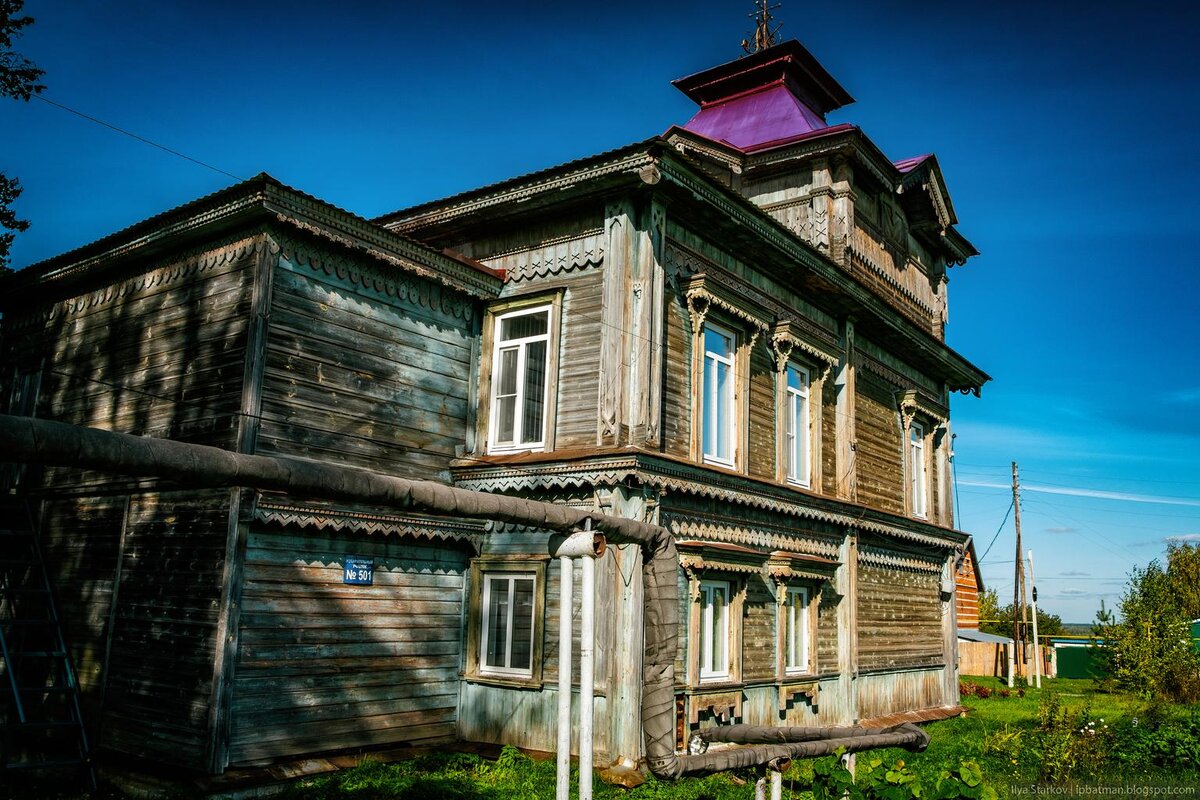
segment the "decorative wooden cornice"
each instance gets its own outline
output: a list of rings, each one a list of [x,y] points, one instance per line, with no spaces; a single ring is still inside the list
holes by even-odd
[[[275,250],[292,263],[347,280],[366,289],[382,293],[435,312],[448,314],[468,322],[475,316],[475,301],[458,291],[446,291],[442,282],[431,281],[426,271],[399,272],[379,269],[377,262],[363,260],[339,253],[332,249],[315,247],[303,238],[282,235]]]
[[[915,554],[898,552],[886,549],[860,544],[859,551],[859,562],[864,564],[908,571],[932,574],[941,574],[945,560],[925,557]]]
[[[469,545],[475,552],[479,552],[482,537],[487,529],[487,522],[412,514],[400,515],[270,499],[260,496],[255,506],[254,519],[261,523],[300,528],[401,536],[432,541],[455,541]]]
[[[770,340],[771,348],[776,361],[776,370],[782,372],[797,349],[821,365],[821,378],[825,376],[831,368],[837,365],[839,358],[826,343],[813,336],[813,329],[797,320],[783,320],[776,323],[771,331]]]
[[[834,559],[806,554],[783,551],[770,552],[766,565],[766,574],[778,584],[784,584],[796,578],[826,581],[831,580],[840,563]]]
[[[670,496],[678,494],[715,500],[738,507],[779,515],[778,525],[787,525],[788,518],[865,532],[942,549],[953,549],[965,541],[968,535],[916,520],[769,482],[761,481],[648,452],[623,453],[557,462],[553,453],[536,455],[540,459],[489,463],[487,458],[474,458],[470,464],[461,463],[451,466],[456,486],[477,490],[517,494],[536,491],[640,485],[660,494],[659,510],[666,520],[670,514]],[[771,549],[790,549],[787,544],[774,544]],[[683,513],[696,517],[690,509]]]
[[[112,266],[159,257],[173,257],[172,248],[193,247],[197,237],[226,235],[235,227],[245,228],[269,220],[335,243],[406,272],[415,273],[472,296],[491,299],[499,294],[502,278],[488,269],[444,254],[285,185],[265,174],[163,213],[83,247],[21,270],[9,279],[8,298],[27,290],[45,290]]]
[[[754,336],[766,332],[770,326],[766,320],[767,314],[766,310],[756,306],[751,299],[738,290],[738,282],[716,279],[709,273],[700,273],[687,280],[682,288],[689,312],[694,335],[698,333],[709,311],[715,306],[730,316],[741,321],[752,331]]]
[[[484,256],[484,260],[504,270],[508,281],[517,281],[566,273],[598,266],[603,262],[606,238],[603,229],[595,229],[581,234],[565,236],[543,242],[533,246],[524,246]]]
[[[264,228],[246,235],[227,236],[205,247],[194,247],[164,265],[93,291],[63,300],[49,306],[28,309],[34,313],[21,313],[26,309],[16,309],[5,312],[5,331],[16,333],[40,326],[61,316],[81,313],[146,290],[167,285],[247,258],[263,245],[265,237]]]
[[[458,218],[477,213],[492,207],[527,201],[536,196],[571,188],[583,180],[593,180],[600,177],[625,173],[641,181],[640,172],[648,166],[658,166],[658,159],[647,150],[660,141],[651,139],[584,159],[515,178],[423,205],[395,212],[376,219],[377,223],[388,229],[406,233],[444,224]]]
[[[695,540],[677,540],[676,544],[680,565],[688,576],[699,576],[708,571],[738,574],[761,574],[765,565],[767,554],[754,549],[726,543],[718,543]]]

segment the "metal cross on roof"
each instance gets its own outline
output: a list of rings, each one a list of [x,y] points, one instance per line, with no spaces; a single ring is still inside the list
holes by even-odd
[[[771,12],[780,8],[782,4],[769,5],[769,0],[759,0],[755,11],[748,15],[755,20],[756,25],[753,35],[753,40],[743,39],[741,45],[747,54],[755,53],[770,47],[776,44],[776,37],[783,24],[781,23],[772,28],[773,17]]]

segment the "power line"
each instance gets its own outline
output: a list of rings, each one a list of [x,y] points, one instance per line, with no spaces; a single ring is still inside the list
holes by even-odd
[[[82,112],[63,104],[49,99],[40,94],[33,94],[34,98],[109,129],[188,161],[211,170],[240,182],[246,179],[215,166],[160,144],[127,130]]]
[[[1009,515],[1012,511],[1016,500],[1010,502],[1004,517],[996,533],[984,553],[980,558],[980,564],[982,564],[984,559],[990,551],[997,539],[1007,521]],[[1004,562],[1008,564],[1013,562]]]

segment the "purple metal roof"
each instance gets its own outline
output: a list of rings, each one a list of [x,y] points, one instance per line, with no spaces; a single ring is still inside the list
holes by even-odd
[[[897,169],[903,174],[909,173],[928,159],[932,157],[932,154],[925,154],[894,162]]]
[[[785,84],[781,81],[755,91],[735,96],[726,101],[704,106],[683,128],[711,139],[725,142],[744,151],[767,143],[791,138],[829,127],[818,114],[804,105]]]

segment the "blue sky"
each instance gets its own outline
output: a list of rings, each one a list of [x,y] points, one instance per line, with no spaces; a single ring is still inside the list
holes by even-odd
[[[981,554],[1000,532],[982,567],[986,582],[1012,599],[1013,526],[1005,522],[1013,460],[1021,466],[1023,535],[1036,556],[1041,604],[1070,621],[1090,621],[1102,597],[1115,602],[1130,567],[1162,555],[1166,536],[1200,538],[1200,275],[1200,201],[1194,131],[1200,116],[1197,12],[1191,2],[923,3],[786,4],[777,13],[785,37],[799,38],[858,101],[830,118],[859,125],[894,159],[936,151],[964,232],[984,254],[951,274],[950,343],[994,377],[980,398],[954,399],[960,527],[975,534]],[[694,107],[669,81],[735,57],[750,26],[746,2],[572,3],[222,2],[215,0],[26,0],[35,22],[17,47],[46,70],[47,97],[244,178],[261,171],[367,217],[647,138],[689,118]],[[35,100],[0,104],[0,170],[20,178],[26,190],[16,207],[34,226],[14,244],[14,265],[31,264],[229,184],[232,179]]]

